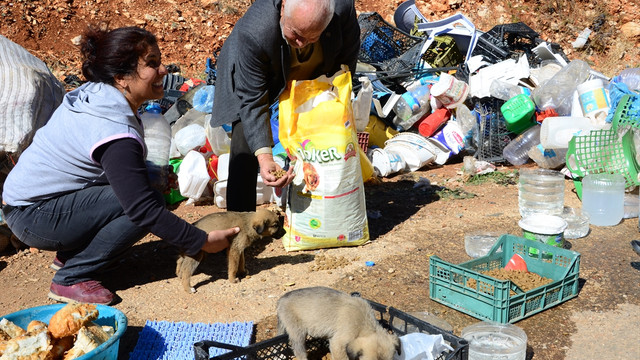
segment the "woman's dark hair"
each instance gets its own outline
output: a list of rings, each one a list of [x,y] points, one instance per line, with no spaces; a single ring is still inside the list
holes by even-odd
[[[89,26],[83,35],[81,43],[81,52],[84,59],[82,66],[82,73],[88,81],[105,83],[113,85],[115,75],[129,75],[135,73],[137,69],[139,58],[147,53],[151,47],[157,44],[156,37],[147,30],[136,27],[122,27],[107,31],[106,26]]]

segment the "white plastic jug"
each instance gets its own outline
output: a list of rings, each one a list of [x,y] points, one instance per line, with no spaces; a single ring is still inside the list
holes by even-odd
[[[604,129],[611,126],[609,124],[601,123],[586,117],[557,116],[559,117],[546,117],[542,123],[540,130],[540,144],[547,149],[564,149],[568,148],[568,144],[573,136],[586,135],[592,130]]]

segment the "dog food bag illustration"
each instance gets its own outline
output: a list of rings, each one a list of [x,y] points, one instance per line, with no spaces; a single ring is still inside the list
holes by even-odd
[[[350,97],[351,81],[349,72],[340,72],[331,78],[322,77],[314,80],[293,81],[289,91],[285,91],[280,98],[279,139],[292,163],[296,175],[289,187],[286,208],[287,232],[282,239],[286,251],[304,250],[329,247],[361,245],[369,240],[362,172],[360,158],[361,154],[354,123]]]

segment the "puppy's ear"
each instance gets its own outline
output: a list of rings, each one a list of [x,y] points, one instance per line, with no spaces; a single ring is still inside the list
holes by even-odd
[[[255,219],[253,222],[252,226],[256,232],[258,234],[262,234],[265,230],[268,225],[265,220],[261,219]]]

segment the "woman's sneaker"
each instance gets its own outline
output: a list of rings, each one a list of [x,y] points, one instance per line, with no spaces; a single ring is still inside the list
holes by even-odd
[[[103,287],[99,281],[91,280],[68,286],[61,285],[51,282],[50,290],[48,297],[56,301],[68,303],[68,302],[91,303],[109,305],[114,301],[114,294],[104,287]]]

